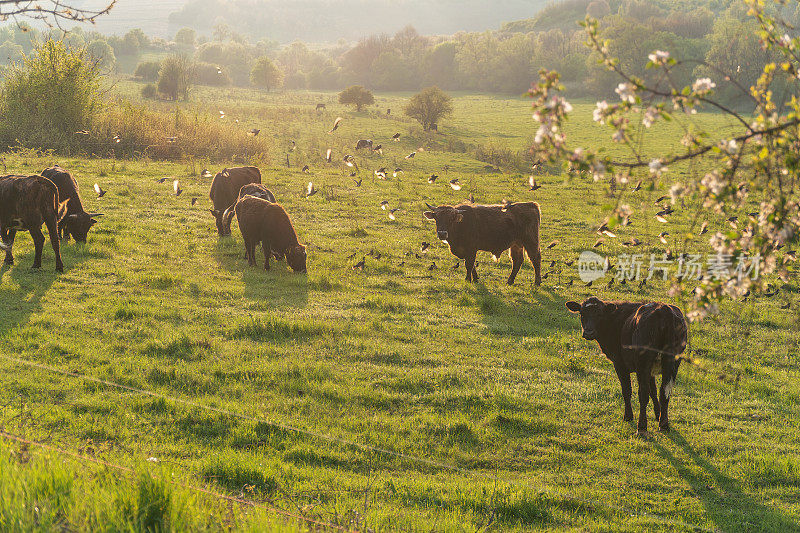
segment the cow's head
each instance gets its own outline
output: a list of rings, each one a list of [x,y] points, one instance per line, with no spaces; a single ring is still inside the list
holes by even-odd
[[[598,333],[606,319],[618,309],[615,303],[605,302],[595,297],[591,297],[584,301],[582,304],[571,300],[564,305],[573,313],[580,313],[582,329],[582,337],[588,340],[593,340],[597,339]]]
[[[286,253],[287,264],[296,272],[306,272],[307,270],[306,264],[307,260],[307,256],[306,247],[302,245],[298,245],[290,248]]]
[[[224,222],[224,211],[219,210],[215,209],[210,209],[209,211],[215,219],[218,232],[219,236],[226,236],[230,234],[230,232],[226,230]]]
[[[441,241],[446,241],[456,225],[460,224],[464,218],[463,213],[454,207],[446,205],[434,207],[426,203],[430,211],[424,211],[424,217],[428,219],[436,221],[437,231],[437,236]]]
[[[64,220],[68,231],[76,241],[84,243],[86,242],[88,233],[92,226],[97,223],[96,217],[104,216],[102,213],[90,213],[83,212],[74,214],[67,215]]]

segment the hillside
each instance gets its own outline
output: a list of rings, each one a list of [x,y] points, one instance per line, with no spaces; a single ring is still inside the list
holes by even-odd
[[[435,2],[424,0],[409,0],[402,2],[387,0],[302,0],[289,3],[277,0],[191,0],[168,18],[173,25],[188,26],[207,33],[219,22],[227,23],[236,31],[257,39],[270,39],[285,43],[297,40],[316,42],[334,42],[340,39],[355,40],[374,33],[393,33],[407,25],[413,25],[421,34],[450,34],[462,31],[480,31],[498,28],[503,22],[533,16],[546,0],[497,0],[493,2],[478,0],[443,0]]]

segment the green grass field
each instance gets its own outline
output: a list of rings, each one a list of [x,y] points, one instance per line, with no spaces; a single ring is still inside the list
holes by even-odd
[[[231,162],[76,159],[24,151],[3,155],[9,172],[33,173],[57,162],[75,173],[88,208],[106,213],[84,245],[64,244],[65,274],[57,275],[48,243],[41,272],[30,271],[34,253],[28,234],[18,235],[15,265],[0,270],[0,430],[82,456],[0,439],[0,530],[292,530],[318,527],[274,513],[269,507],[352,530],[472,530],[683,531],[693,526],[722,531],[800,531],[800,315],[797,276],[776,297],[724,303],[720,314],[691,327],[693,355],[700,366],[682,365],[671,405],[672,433],[637,437],[635,426],[623,421],[618,378],[597,345],[581,339],[579,320],[564,309],[564,301],[588,297],[668,300],[666,282],[585,288],[567,262],[598,240],[595,231],[614,203],[604,184],[559,172],[539,177],[542,189],[528,192],[526,173],[487,173],[471,151],[477,145],[523,151],[535,130],[526,100],[458,94],[453,117],[432,137],[401,116],[404,95],[378,95],[378,106],[357,114],[335,104],[333,94],[198,90],[183,110],[212,115],[221,109],[244,128],[259,127],[275,148],[268,158],[248,153]],[[425,203],[457,203],[471,194],[482,203],[534,199],[542,205],[542,243],[561,242],[543,253],[545,284],[535,288],[530,263],[508,287],[509,255],[494,263],[488,253],[479,253],[480,284],[470,284],[422,214]],[[208,207],[209,180],[198,176],[205,166],[214,170],[255,159],[262,166],[263,180],[286,208],[309,251],[308,276],[294,274],[279,262],[270,272],[246,266],[240,234],[218,239]],[[663,253],[653,202],[668,189],[668,182],[626,196],[625,202],[644,210],[599,251],[612,256],[628,251],[618,242],[636,236],[645,242],[637,253]],[[383,142],[384,155],[358,156],[364,180],[360,188],[338,164],[325,164],[324,149],[332,147],[336,163],[361,137]],[[570,133],[588,146],[603,141],[602,129],[591,122],[591,104],[578,104]],[[152,396],[15,362],[9,356],[169,397]],[[667,226],[676,241],[691,228],[688,205]],[[677,144],[678,126],[658,128],[649,141],[658,146]],[[180,179],[185,191],[179,198],[154,180],[168,175]],[[191,490],[185,484],[256,503],[255,508]],[[374,180],[373,169],[402,166],[399,178]],[[401,209],[393,222],[379,206],[382,199]],[[701,119],[716,131],[731,127],[713,115]],[[301,191],[311,179],[321,192],[305,199]],[[298,142],[287,169],[283,160],[290,140]],[[95,181],[110,192],[99,200],[90,191]],[[127,473],[90,461],[87,457],[132,469]],[[337,115],[345,118],[336,134],[326,134]],[[122,81],[117,90],[133,94],[139,87]],[[455,176],[465,187],[456,193],[446,182]],[[316,115],[312,103],[328,102],[328,111]],[[423,240],[433,243],[427,253],[416,256]],[[724,219],[710,219],[712,230],[723,228]],[[431,186],[425,178],[434,171],[442,176]],[[695,170],[675,168],[669,179]],[[366,255],[364,271],[351,267]],[[423,146],[410,162],[403,156]],[[708,251],[699,241],[690,250]]]

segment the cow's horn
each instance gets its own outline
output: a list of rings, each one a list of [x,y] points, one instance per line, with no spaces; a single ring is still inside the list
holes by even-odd
[[[93,218],[103,216],[105,215],[102,213],[88,213],[89,217]]]
[[[426,201],[425,204],[428,208],[430,210],[435,211],[436,208],[428,203]]]

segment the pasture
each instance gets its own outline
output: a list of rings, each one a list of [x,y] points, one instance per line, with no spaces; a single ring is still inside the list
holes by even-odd
[[[82,456],[0,439],[0,529],[82,530],[144,528],[168,519],[173,530],[275,530],[318,527],[274,513],[272,508],[353,530],[472,530],[683,531],[692,526],[721,531],[787,531],[800,529],[800,301],[796,276],[774,297],[724,303],[720,314],[690,327],[694,364],[681,366],[671,406],[672,432],[639,438],[634,423],[623,422],[619,385],[612,368],[595,343],[581,339],[579,321],[563,304],[593,295],[606,299],[670,300],[666,281],[608,286],[608,278],[585,288],[570,262],[599,239],[595,231],[614,204],[605,184],[555,171],[536,177],[543,188],[529,192],[526,172],[512,168],[490,173],[474,156],[476,148],[523,152],[535,130],[526,99],[457,94],[454,115],[432,136],[402,116],[403,95],[378,95],[377,105],[357,114],[335,103],[335,95],[201,89],[181,112],[209,117],[222,110],[243,128],[261,128],[274,148],[267,159],[243,154],[234,161],[187,160],[172,162],[58,156],[23,150],[3,155],[9,172],[35,173],[56,162],[75,173],[87,208],[105,214],[84,245],[63,245],[64,275],[55,275],[52,250],[46,245],[42,271],[32,272],[33,246],[27,233],[17,236],[15,265],[0,268],[0,430]],[[470,284],[423,214],[425,204],[460,203],[471,194],[479,204],[509,199],[538,201],[542,209],[543,285],[536,289],[528,262],[512,287],[505,284],[511,261],[478,253],[480,284]],[[309,254],[307,276],[295,274],[278,261],[269,272],[247,266],[236,222],[231,238],[218,238],[208,209],[210,180],[199,173],[246,162],[260,165],[264,182],[288,211]],[[676,168],[655,189],[626,194],[625,203],[646,209],[597,251],[613,257],[626,251],[619,242],[636,236],[644,242],[637,253],[682,251],[679,237],[693,228],[686,210],[677,205],[667,228],[675,240],[664,246],[656,237],[666,226],[656,221],[654,200],[668,191],[669,180],[693,170]],[[591,120],[591,103],[580,103],[569,132],[590,145],[608,137]],[[346,152],[355,154],[364,180],[359,187],[339,163]],[[675,145],[680,131],[672,124],[658,129],[648,142]],[[352,152],[359,137],[383,144],[383,155]],[[255,508],[191,490],[183,484],[258,503]],[[157,178],[177,177],[184,191],[178,198]],[[716,129],[730,127],[711,114],[701,119]],[[389,167],[389,180],[375,180],[373,169]],[[116,90],[132,95],[139,87],[122,81]],[[302,191],[310,180],[320,191],[307,199]],[[101,199],[90,191],[95,181],[109,192]],[[73,375],[20,363],[12,358],[49,366]],[[337,115],[345,118],[336,133],[327,135]],[[380,205],[400,208],[393,222]],[[87,457],[132,469],[122,473]],[[329,104],[326,112],[313,111],[317,100]],[[326,148],[333,148],[333,164],[323,161]],[[712,232],[726,222],[710,217]],[[111,383],[154,393],[152,397]],[[690,250],[708,251],[700,240]],[[460,192],[448,185],[459,177]],[[351,268],[364,257],[364,270]]]

